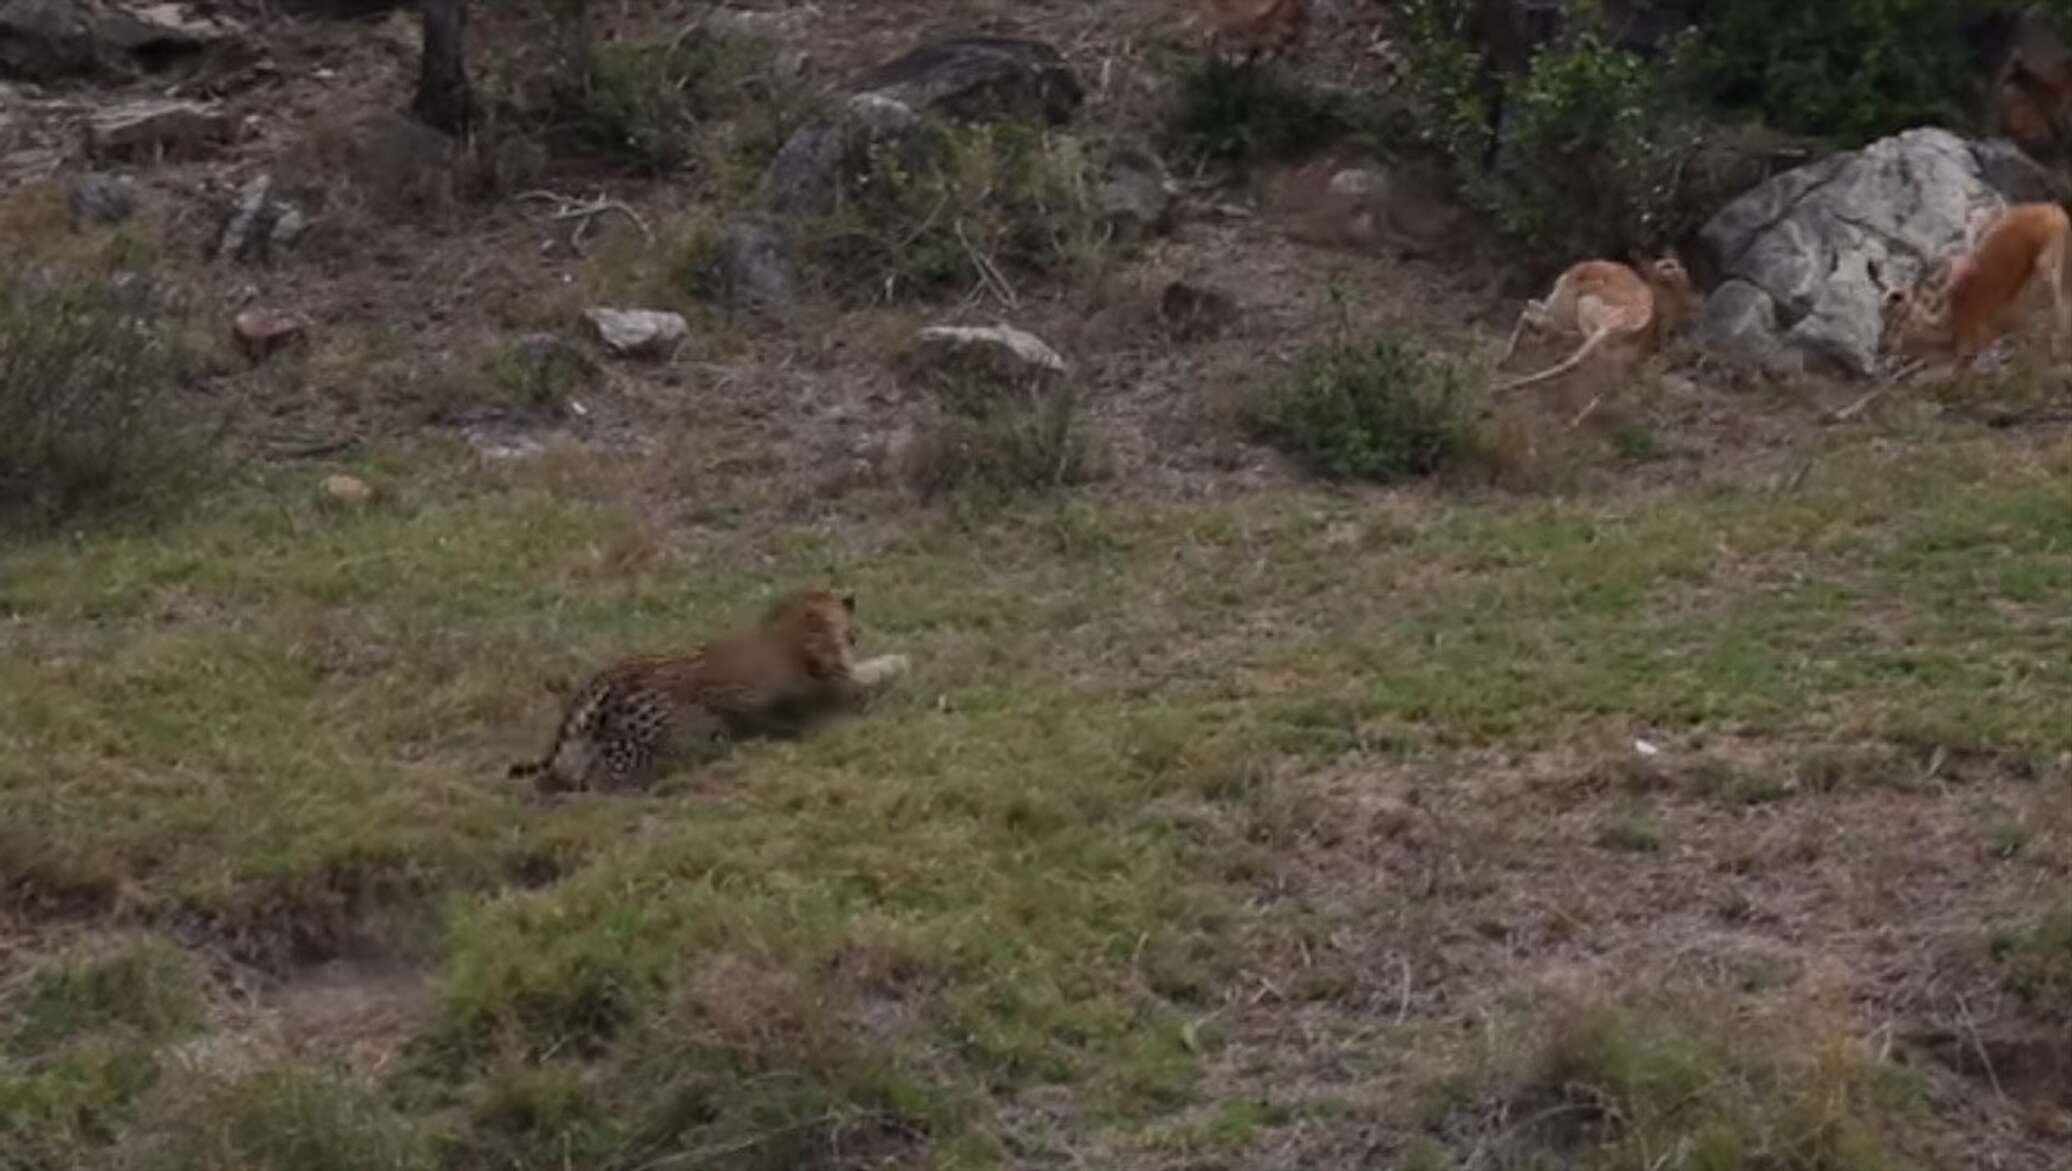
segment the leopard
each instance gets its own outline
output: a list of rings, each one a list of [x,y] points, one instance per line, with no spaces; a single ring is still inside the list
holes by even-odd
[[[687,758],[701,762],[716,758],[737,741],[753,737],[793,739],[832,716],[862,708],[872,696],[910,668],[909,658],[901,653],[856,660],[856,596],[820,587],[779,597],[752,628],[732,632],[685,653],[628,656],[609,663],[570,695],[547,751],[539,759],[512,764],[509,779],[530,779],[541,796],[572,792],[640,790],[651,786],[665,765]]]

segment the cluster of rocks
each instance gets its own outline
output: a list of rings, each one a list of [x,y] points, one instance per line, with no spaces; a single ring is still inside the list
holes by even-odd
[[[1692,266],[1710,292],[1699,315],[1698,337],[1711,354],[1773,373],[1813,369],[1861,377],[1875,371],[1882,297],[1973,236],[1979,224],[2008,201],[2062,197],[2063,182],[2007,141],[1971,141],[1937,129],[1918,129],[1774,175],[1733,198],[1698,232]],[[915,150],[930,119],[977,121],[1007,116],[1055,127],[1071,124],[1084,104],[1086,92],[1059,51],[1040,42],[1008,37],[969,37],[929,43],[850,80],[827,115],[795,131],[767,167],[753,208],[722,227],[719,252],[721,294],[736,307],[779,311],[791,302],[796,281],[787,225],[828,210],[868,152]],[[0,0],[0,71],[32,81],[72,77],[132,78],[176,63],[254,58],[244,29],[233,20],[173,3],[137,6],[110,0]],[[1313,215],[1290,230],[1318,242],[1416,252],[1457,233],[1461,209],[1444,193],[1445,175],[1412,162],[1391,167],[1328,161],[1290,180],[1311,185]],[[85,122],[86,146],[96,159],[159,158],[224,140],[236,132],[228,116],[208,102],[165,96],[96,109]],[[1143,238],[1171,230],[1178,191],[1155,151],[1140,142],[1097,141],[1099,213],[1117,237]],[[227,203],[211,252],[219,261],[264,263],[305,233],[310,217],[279,195],[269,174],[247,178]],[[690,332],[679,314],[646,308],[599,306],[584,313],[584,323],[606,354],[659,360],[675,354]],[[135,211],[141,196],[135,181],[95,170],[69,180],[69,207],[75,225],[116,222]],[[937,328],[922,338],[926,345],[989,345],[1039,368],[1063,362],[1040,341],[1004,325],[994,330]],[[309,321],[257,305],[238,314],[233,332],[255,361],[306,335]],[[1175,285],[1164,308],[1179,330],[1211,328],[1232,310],[1225,296]],[[1515,40],[1532,29],[1486,30]]]

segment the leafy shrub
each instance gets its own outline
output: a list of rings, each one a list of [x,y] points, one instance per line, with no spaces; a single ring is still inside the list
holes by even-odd
[[[1666,79],[1674,74],[1584,34],[1569,44],[1537,53],[1528,72],[1510,86],[1508,99],[1513,128],[1497,159],[1497,170],[1472,186],[1506,230],[1534,248],[1565,255],[1627,255],[1653,249],[1682,233],[1687,220],[1712,209],[1678,210],[1677,176],[1697,141],[1695,125]]]
[[[1795,0],[1738,0],[1715,7],[1705,25],[1693,73],[1707,97],[1724,107],[1754,110],[1776,127],[1837,138],[1849,145],[1922,124],[1961,125],[1967,122],[1968,90],[1975,68],[1958,26],[1964,14],[2018,5],[1964,0],[1832,0],[1808,4]]]
[[[33,1054],[80,1034],[110,1028],[128,1030],[143,1038],[158,1039],[192,1028],[200,1022],[203,1007],[201,990],[189,958],[169,941],[148,939],[109,954],[70,964],[53,965],[37,973],[21,1000],[9,1006],[12,1027],[0,1036],[0,1049]]]
[[[1193,61],[1182,71],[1170,133],[1179,154],[1191,163],[1290,159],[1349,138],[1386,139],[1409,134],[1392,125],[1384,108],[1349,91],[1304,86],[1263,65],[1240,65],[1211,56]]]
[[[167,481],[188,452],[165,401],[179,349],[147,319],[157,298],[145,278],[112,265],[83,276],[57,275],[0,256],[0,511],[51,519]]]
[[[932,123],[911,141],[865,145],[847,168],[836,210],[805,229],[807,255],[842,284],[886,298],[967,290],[983,282],[1006,300],[1016,295],[1011,281],[1017,276],[1054,276],[1092,264],[1101,243],[1092,204],[1090,165],[1078,142],[1017,120],[971,125]]]
[[[1317,347],[1304,354],[1290,378],[1270,397],[1256,420],[1267,436],[1324,477],[1391,482],[1437,472],[1464,452],[1465,425],[1460,414],[1458,377],[1451,368],[1432,364],[1393,337],[1380,337],[1364,345],[1340,342]]]
[[[1694,43],[1681,41],[1666,59],[1652,63],[1611,46],[1587,26],[1562,43],[1542,47],[1522,75],[1492,79],[1467,33],[1468,5],[1461,0],[1408,0],[1403,13],[1411,92],[1424,138],[1452,159],[1466,196],[1530,250],[1550,258],[1590,255],[1625,255],[1654,250],[1713,210],[1685,205],[1677,181],[1699,141],[1693,109],[1679,83]],[[1508,116],[1502,146],[1495,141],[1495,113],[1500,100]]]

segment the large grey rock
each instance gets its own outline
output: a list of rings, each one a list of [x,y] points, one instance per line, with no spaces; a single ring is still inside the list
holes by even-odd
[[[913,141],[928,114],[973,122],[1010,116],[1054,125],[1069,120],[1083,101],[1083,91],[1061,54],[1047,44],[1014,38],[973,37],[924,45],[853,80],[835,114],[798,129],[780,150],[765,176],[763,197],[766,208],[781,215],[823,212],[831,203],[845,171],[857,165],[869,147]]]
[[[260,173],[243,186],[226,216],[214,250],[216,259],[269,260],[276,249],[290,246],[308,228],[308,220],[299,209],[273,197],[273,180],[269,173]]]
[[[969,37],[924,45],[863,75],[849,87],[853,93],[876,93],[915,109],[971,122],[1013,116],[1054,125],[1069,121],[1084,100],[1084,91],[1060,53],[1049,45],[1025,39],[997,37]]]
[[[1859,376],[1874,372],[1882,323],[1881,306],[1885,290],[1910,284],[1940,259],[1963,248],[1979,227],[2010,200],[2035,198],[2052,186],[2048,175],[2001,144],[1971,142],[1940,129],[1917,129],[1777,175],[1726,206],[1700,231],[1701,264],[1718,278],[1699,315],[1698,338],[1714,354],[1736,364],[1779,373],[1812,368]]]
[[[921,129],[921,120],[911,106],[891,97],[872,92],[849,96],[833,115],[800,128],[780,149],[765,173],[762,196],[767,209],[781,216],[822,213],[832,205],[843,174],[860,163],[872,147],[911,142]]]

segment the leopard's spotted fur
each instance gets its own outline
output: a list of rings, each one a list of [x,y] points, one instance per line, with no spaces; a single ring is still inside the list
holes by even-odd
[[[512,778],[533,778],[541,792],[645,786],[665,759],[714,749],[740,738],[757,735],[794,736],[820,718],[856,704],[869,689],[906,669],[904,656],[885,656],[862,663],[852,660],[854,599],[817,589],[780,599],[754,629],[724,637],[689,654],[645,656],[620,660],[590,679],[569,701],[550,748],[542,759],[511,766]]]

